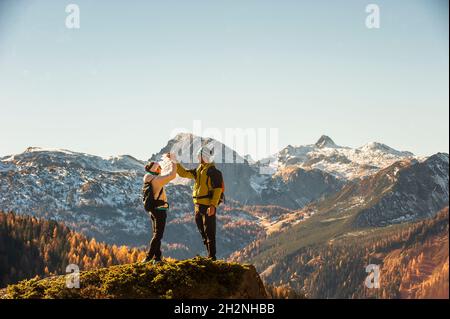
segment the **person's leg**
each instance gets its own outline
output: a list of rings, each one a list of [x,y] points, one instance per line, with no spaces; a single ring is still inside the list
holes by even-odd
[[[216,260],[216,215],[210,216],[209,217],[206,213],[205,216],[205,231],[207,239],[208,253],[209,253],[208,257],[214,259],[212,260]]]
[[[202,238],[203,242],[207,249],[207,237],[205,231],[204,222],[204,218],[206,211],[204,208],[204,205],[195,205],[195,221],[200,234]]]
[[[152,245],[153,239],[155,235],[156,231],[156,220],[155,216],[153,212],[150,213],[151,218],[152,228],[152,237],[149,246],[149,248],[146,259],[144,260],[149,260],[153,258],[154,258],[154,252],[152,249]]]
[[[160,251],[162,237],[164,232],[166,220],[166,213],[165,211],[155,210],[155,212],[152,212],[152,219],[154,222],[154,228],[152,240],[150,246],[149,256],[155,259],[156,260],[160,260],[161,258],[161,249]]]
[[[157,239],[155,251],[155,260],[161,260],[162,253],[161,248],[161,244],[165,228],[166,221],[167,217],[167,213],[166,210],[162,210],[158,212],[158,216],[159,222],[157,223],[157,227],[156,231],[157,235]]]

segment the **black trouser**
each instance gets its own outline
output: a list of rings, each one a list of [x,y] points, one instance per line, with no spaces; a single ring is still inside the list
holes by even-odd
[[[161,254],[162,256],[161,247],[161,240],[162,240],[165,227],[167,214],[165,210],[160,210],[156,209],[155,211],[150,213],[151,215],[153,235],[151,240],[148,254],[147,258],[152,258],[156,260],[161,260]]]
[[[201,235],[208,252],[208,257],[215,259],[216,257],[216,215],[208,216],[207,211],[209,206],[205,205],[201,205],[195,204],[195,220],[199,231]]]

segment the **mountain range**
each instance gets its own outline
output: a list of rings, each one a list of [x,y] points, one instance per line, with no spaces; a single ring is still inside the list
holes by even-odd
[[[434,218],[439,211],[448,206],[448,154],[440,153],[427,157],[418,157],[408,151],[399,151],[378,142],[372,142],[357,148],[339,146],[328,136],[321,136],[315,144],[296,146],[289,145],[270,157],[257,161],[242,155],[216,140],[182,133],[172,139],[156,153],[151,156],[150,160],[160,160],[163,154],[175,149],[178,153],[180,162],[189,167],[195,167],[193,152],[198,145],[212,145],[217,153],[225,156],[217,164],[224,176],[226,187],[226,201],[218,215],[218,244],[220,257],[253,262],[268,283],[289,282],[284,276],[289,273],[293,255],[301,259],[300,251],[312,246],[323,247],[350,238],[359,239],[377,232]],[[106,158],[67,150],[30,147],[22,153],[0,157],[0,210],[35,216],[58,221],[79,232],[110,244],[125,245],[144,248],[151,236],[149,217],[142,208],[141,193],[144,161],[125,155]],[[192,182],[178,178],[166,187],[171,204],[164,241],[164,254],[177,258],[187,258],[203,253],[204,249],[194,222],[191,194]],[[306,295],[314,296],[313,291],[305,291]],[[311,280],[307,275],[302,280]]]
[[[76,230],[110,243],[138,246],[145,245],[150,236],[148,216],[143,212],[140,196],[144,162],[127,155],[106,158],[64,150],[50,150],[38,148],[29,148],[23,153],[0,158],[0,210],[29,213],[63,222]],[[269,163],[265,160],[250,163],[218,141],[211,139],[201,139],[200,143],[214,145],[215,149],[224,148],[223,154],[231,154],[237,163],[217,163],[224,175],[228,202],[221,217],[220,227],[236,230],[229,238],[230,231],[220,233],[223,238],[219,238],[226,255],[244,246],[271,227],[298,215],[298,211],[310,203],[337,193],[343,188],[354,187],[355,181],[389,167],[394,163],[404,159],[419,161],[410,152],[400,152],[379,143],[370,143],[358,149],[337,146],[328,136],[322,136],[315,144],[295,147],[288,146],[270,158],[276,159],[277,167],[273,174],[260,174],[260,167]],[[178,239],[168,237],[167,243],[172,246],[171,250],[177,250],[176,258],[192,253],[190,247],[196,243],[195,236],[197,231],[191,221],[192,207],[189,182],[177,180],[167,188],[172,207],[168,226],[175,228]],[[175,138],[168,141],[167,145],[151,157],[152,161],[160,159],[162,155],[176,146],[186,154],[200,138],[191,134],[178,134]],[[284,213],[259,216],[252,212],[251,206],[275,206],[280,208],[271,210]],[[443,184],[448,176],[448,170],[437,174]],[[189,166],[197,165],[192,160],[181,157],[180,161]],[[241,224],[247,225],[245,232],[239,230]],[[352,170],[359,172],[352,175],[347,174]],[[443,196],[443,202],[448,196],[448,191]],[[197,251],[203,247],[196,246]]]

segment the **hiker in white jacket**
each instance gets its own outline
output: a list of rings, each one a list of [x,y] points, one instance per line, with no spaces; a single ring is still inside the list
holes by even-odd
[[[151,215],[153,235],[150,243],[150,247],[146,257],[142,262],[147,262],[151,261],[154,263],[158,263],[162,261],[161,242],[164,232],[169,205],[167,201],[167,197],[164,186],[176,177],[176,164],[174,160],[174,156],[169,153],[165,155],[171,162],[171,168],[169,172],[161,176],[162,167],[158,162],[149,162],[145,167],[146,174],[143,179],[144,186],[150,182],[153,190],[153,197],[157,206],[149,212]]]

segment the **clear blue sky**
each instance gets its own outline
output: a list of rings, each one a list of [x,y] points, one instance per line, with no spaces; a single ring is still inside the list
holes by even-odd
[[[203,127],[231,128],[278,127],[280,134],[279,146],[314,143],[323,133],[331,136],[338,144],[356,147],[371,141],[379,141],[398,149],[411,151],[419,155],[430,155],[439,151],[449,152],[449,98],[448,1],[421,0],[369,1],[268,1],[264,0],[190,1],[66,1],[0,0],[0,155],[22,152],[28,146],[62,148],[102,155],[130,154],[144,160],[165,145],[171,131],[178,127],[192,128],[192,120],[203,120]],[[79,5],[81,12],[81,28],[77,30],[65,28],[65,6],[71,2]],[[370,3],[379,4],[381,11],[381,29],[367,29],[365,6]]]

